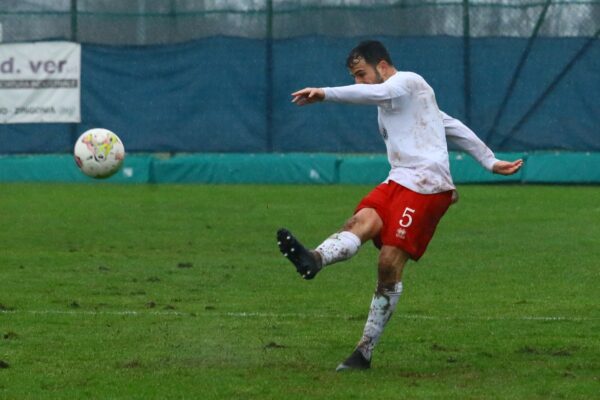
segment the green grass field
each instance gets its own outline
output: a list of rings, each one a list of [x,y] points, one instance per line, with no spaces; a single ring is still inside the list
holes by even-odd
[[[285,225],[312,247],[342,225],[369,186],[336,186],[68,185],[0,184],[0,399],[392,399],[600,399],[600,188],[563,186],[461,186],[461,201],[450,209],[423,259],[405,270],[403,295],[375,353],[371,371],[336,373],[335,366],[349,354],[361,335],[376,279],[376,250],[368,243],[352,261],[326,268],[314,281],[303,281],[276,249],[275,230]]]

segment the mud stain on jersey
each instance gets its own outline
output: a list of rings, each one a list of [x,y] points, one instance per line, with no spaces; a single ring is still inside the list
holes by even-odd
[[[421,172],[417,172],[416,176],[415,177],[415,183],[419,189],[420,189],[424,190],[428,185],[429,181],[425,173]]]

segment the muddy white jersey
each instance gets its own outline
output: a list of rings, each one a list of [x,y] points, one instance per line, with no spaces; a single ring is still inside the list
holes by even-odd
[[[437,193],[454,189],[450,172],[447,139],[463,150],[472,155],[484,168],[491,170],[497,160],[491,150],[468,128],[458,120],[451,117],[439,110],[433,90],[422,77],[415,73],[399,71],[381,84],[358,84],[347,86],[323,88],[325,93],[325,101],[356,104],[378,105],[378,128],[386,144],[388,160],[391,167],[387,180],[392,180],[416,192],[424,194]]]

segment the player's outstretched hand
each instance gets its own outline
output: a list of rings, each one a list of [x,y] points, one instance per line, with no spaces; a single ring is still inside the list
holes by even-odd
[[[317,102],[324,100],[325,96],[324,90],[321,88],[305,88],[290,94],[293,96],[292,103],[295,103],[300,106]]]
[[[511,162],[505,161],[498,161],[494,164],[492,169],[493,173],[504,175],[511,175],[517,172],[522,167],[523,163],[523,159],[519,159]]]

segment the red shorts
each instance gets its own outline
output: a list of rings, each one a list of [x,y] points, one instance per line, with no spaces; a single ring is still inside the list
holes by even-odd
[[[429,242],[432,238],[437,225],[451,204],[452,190],[435,194],[421,194],[404,187],[393,181],[379,185],[364,198],[357,207],[355,213],[364,208],[374,208],[384,223],[378,237],[372,239],[376,246],[387,245],[400,248],[408,253],[412,259],[417,260],[423,255]]]

